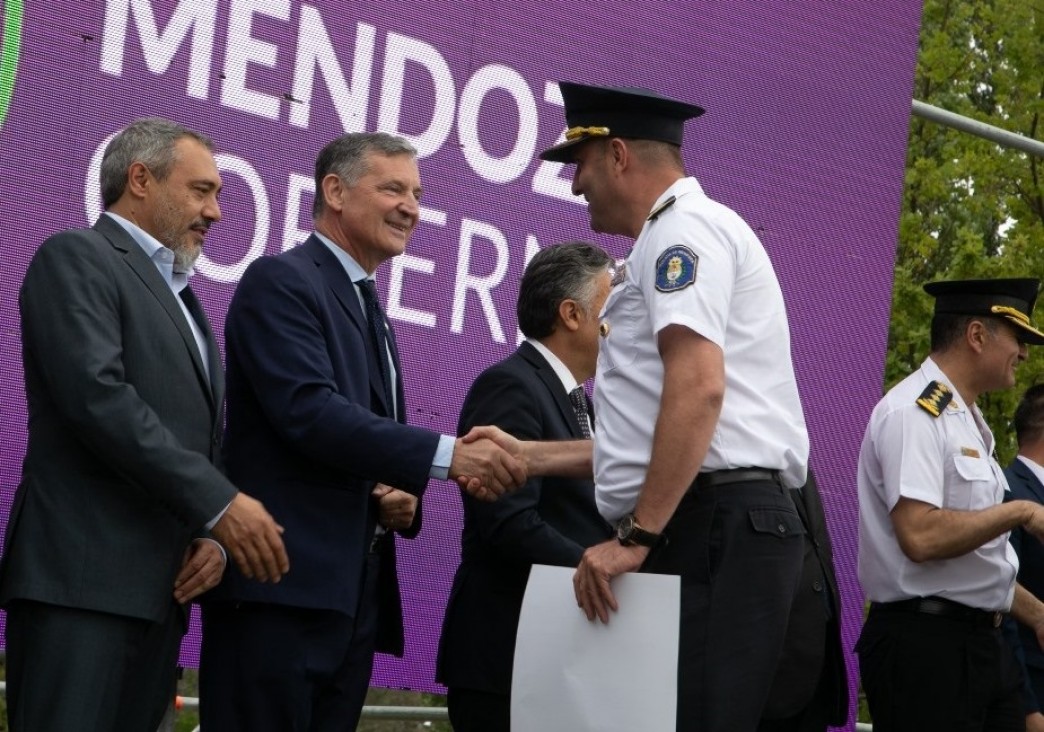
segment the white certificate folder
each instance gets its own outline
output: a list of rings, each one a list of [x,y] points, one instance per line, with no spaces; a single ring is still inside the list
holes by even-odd
[[[680,579],[676,576],[631,573],[614,578],[611,585],[619,607],[606,624],[588,620],[578,606],[573,589],[574,568],[533,565],[524,599],[516,641],[511,702],[511,727],[513,732],[604,732],[608,730],[641,730],[645,732],[674,732],[676,721],[680,594]]]

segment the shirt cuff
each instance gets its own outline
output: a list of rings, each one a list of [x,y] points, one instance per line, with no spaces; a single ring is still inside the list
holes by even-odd
[[[205,524],[205,529],[209,532],[217,524],[227,511],[231,504],[231,500],[215,517]]]
[[[221,543],[214,539],[209,537],[202,537],[195,540],[195,541],[199,541],[210,542],[217,546],[221,553],[223,558],[224,563],[227,567],[228,561],[228,557],[227,552]]]
[[[453,436],[441,435],[438,444],[429,473],[429,477],[434,479],[447,480],[449,476],[449,469],[451,465],[456,440]]]

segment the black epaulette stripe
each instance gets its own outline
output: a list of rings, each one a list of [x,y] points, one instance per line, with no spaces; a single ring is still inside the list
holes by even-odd
[[[950,389],[946,385],[936,381],[932,381],[921,394],[915,403],[934,417],[939,417],[945,408],[953,398],[953,394]]]
[[[673,194],[659,206],[651,212],[646,221],[655,221],[659,215],[672,206],[676,202],[676,198]]]

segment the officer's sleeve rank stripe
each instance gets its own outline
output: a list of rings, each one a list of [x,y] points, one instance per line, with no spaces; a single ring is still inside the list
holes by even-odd
[[[943,409],[949,404],[953,397],[953,393],[946,385],[936,381],[932,381],[926,388],[915,403],[934,417],[939,417]]]

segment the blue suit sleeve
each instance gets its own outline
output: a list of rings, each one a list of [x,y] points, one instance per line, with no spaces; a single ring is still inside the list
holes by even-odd
[[[263,258],[254,262],[241,279],[227,317],[226,332],[230,363],[243,372],[269,423],[280,433],[281,438],[311,459],[347,476],[384,483],[419,495],[427,482],[440,435],[429,430],[405,425],[374,413],[370,406],[369,376],[363,333],[342,313],[328,312],[338,306],[331,294],[283,258]]]

